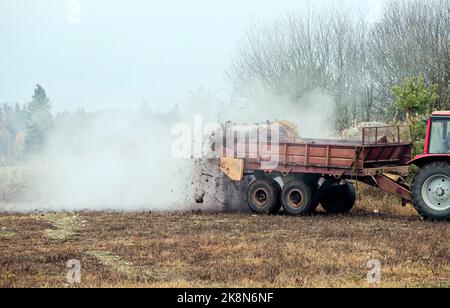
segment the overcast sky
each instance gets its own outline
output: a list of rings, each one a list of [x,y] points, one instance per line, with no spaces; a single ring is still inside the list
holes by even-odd
[[[35,84],[39,83],[46,89],[56,111],[81,107],[91,110],[110,108],[138,108],[144,100],[155,110],[166,110],[186,97],[189,91],[201,87],[214,91],[228,88],[223,76],[232,53],[252,20],[259,18],[270,20],[284,13],[294,11],[304,12],[308,7],[317,7],[333,1],[325,0],[113,0],[0,0],[0,102],[16,102],[25,103],[29,101]],[[384,0],[335,0],[335,4],[343,3],[371,20],[376,18]]]

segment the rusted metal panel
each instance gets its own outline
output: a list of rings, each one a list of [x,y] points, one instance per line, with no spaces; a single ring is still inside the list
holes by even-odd
[[[245,158],[249,162],[257,163],[260,162],[275,162],[283,166],[313,166],[335,168],[340,168],[351,169],[353,162],[353,160],[349,159],[331,158],[327,159],[327,157],[318,157],[296,156],[287,156],[287,157],[279,155],[273,155],[270,157],[264,157],[264,156],[259,159],[253,158]],[[361,166],[362,162],[359,162],[359,167]]]
[[[315,157],[325,157],[328,155],[335,158],[342,158],[353,159],[355,155],[355,148],[337,148],[329,145],[327,146],[308,145],[309,155]],[[306,146],[294,146],[292,145],[288,147],[288,155],[297,156],[304,156],[306,152]]]
[[[411,156],[411,152],[412,145],[394,145],[380,146],[364,147],[364,161],[366,165],[385,165],[390,164],[401,165],[405,165]]]
[[[347,169],[337,169],[322,167],[312,166],[306,167],[308,166],[291,166],[285,167],[281,165],[273,169],[269,170],[265,170],[261,169],[261,165],[258,163],[246,161],[245,164],[245,170],[250,171],[263,171],[266,173],[280,173],[286,175],[293,173],[297,173],[324,174],[330,175],[339,178],[345,175],[351,176],[351,171]]]
[[[235,151],[228,152],[224,150],[225,157],[234,152],[234,158],[240,158],[245,160],[247,171],[262,171],[261,163],[266,162],[278,162],[278,167],[272,171],[287,173],[296,172],[302,172],[330,174],[340,173],[357,177],[361,177],[373,173],[376,168],[392,168],[391,171],[396,168],[405,166],[411,157],[412,148],[412,144],[386,144],[362,145],[358,142],[352,141],[312,140],[304,140],[303,142],[293,143],[282,143],[273,147],[267,143],[251,143],[235,142]],[[403,169],[398,169],[403,172]]]
[[[364,169],[363,174],[366,176],[372,176],[385,173],[391,173],[398,174],[404,176],[408,175],[410,172],[410,167],[408,166],[399,166],[395,167],[388,167],[374,168],[370,168]]]
[[[396,182],[384,175],[379,174],[381,175],[376,175],[372,177],[378,188],[383,191],[389,193],[397,195],[403,199],[404,200],[408,201],[412,201],[413,200],[412,195],[410,188],[406,186]]]

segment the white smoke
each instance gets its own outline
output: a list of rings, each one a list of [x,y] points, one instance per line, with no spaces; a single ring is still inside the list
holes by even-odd
[[[205,183],[198,173],[196,162],[190,159],[175,159],[172,154],[172,143],[177,137],[171,135],[172,126],[180,121],[193,126],[194,116],[202,116],[204,124],[213,123],[221,124],[229,120],[238,123],[263,122],[273,120],[288,120],[298,125],[301,137],[330,137],[332,132],[329,119],[334,105],[332,98],[316,90],[304,95],[302,104],[295,104],[285,98],[266,94],[251,101],[234,99],[205,95],[198,95],[189,100],[183,107],[182,116],[176,121],[159,119],[137,112],[105,112],[96,114],[81,122],[68,122],[58,126],[57,130],[50,136],[50,144],[42,157],[31,185],[27,191],[27,203],[2,205],[3,210],[22,211],[50,210],[61,211],[86,210],[137,211],[146,210],[156,210],[169,211],[191,209],[220,209],[223,196],[219,197],[214,191],[219,189],[213,179]],[[204,185],[210,194],[204,204],[197,205],[194,198],[199,189],[198,185]],[[218,166],[206,166],[216,170],[202,170],[211,175],[218,176]]]
[[[188,197],[191,193],[192,166],[185,161],[173,159],[170,152],[171,141],[170,124],[143,116],[136,112],[106,112],[95,116],[84,122],[61,126],[51,135],[48,149],[40,160],[39,172],[29,192],[31,204],[16,206],[16,210],[146,210],[169,210],[180,209],[189,205]]]
[[[201,115],[205,121],[222,123],[228,121],[244,124],[260,123],[268,121],[288,121],[296,124],[299,129],[299,135],[304,138],[336,138],[337,136],[333,124],[333,115],[335,111],[335,103],[334,98],[318,88],[304,94],[297,102],[293,102],[287,95],[281,95],[277,93],[270,92],[258,83],[255,83],[248,86],[252,95],[252,99],[245,99],[224,95],[223,97],[217,96],[202,96],[184,110],[185,118],[192,122],[193,115]]]
[[[370,0],[369,3],[369,9],[367,19],[369,23],[370,24],[374,24],[380,21],[383,11],[383,4],[381,0]]]

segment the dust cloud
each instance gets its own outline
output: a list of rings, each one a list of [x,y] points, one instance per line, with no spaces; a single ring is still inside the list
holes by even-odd
[[[221,124],[227,121],[241,124],[279,120],[290,121],[298,126],[302,137],[331,137],[332,132],[329,119],[334,105],[333,99],[317,90],[304,95],[302,104],[295,104],[282,97],[265,93],[251,101],[229,97],[197,95],[181,106],[181,113],[175,118],[168,119],[149,117],[137,111],[117,112],[112,111],[95,114],[82,122],[64,122],[51,134],[49,145],[41,157],[35,159],[34,176],[26,192],[25,202],[1,205],[3,211],[76,211],[80,210],[109,211],[181,211],[188,210],[221,211],[225,210],[236,211],[245,208],[241,185],[227,180],[221,174],[216,162],[188,159],[175,159],[171,153],[173,140],[177,137],[171,134],[173,126],[179,122],[192,127],[194,116],[202,116],[203,124],[214,123]]]

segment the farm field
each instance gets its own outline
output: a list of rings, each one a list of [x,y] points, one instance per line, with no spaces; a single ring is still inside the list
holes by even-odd
[[[390,198],[363,198],[351,215],[343,216],[329,216],[319,213],[310,217],[268,216],[190,212],[186,213],[105,213],[84,212],[72,213],[0,214],[0,287],[291,287],[450,287],[450,227],[448,223],[424,222],[412,209],[395,206],[391,212],[385,207]],[[380,260],[382,265],[382,278],[380,286],[367,284],[367,262],[373,259]],[[73,258],[81,262],[81,284],[69,285],[66,278],[68,270],[65,263]]]

